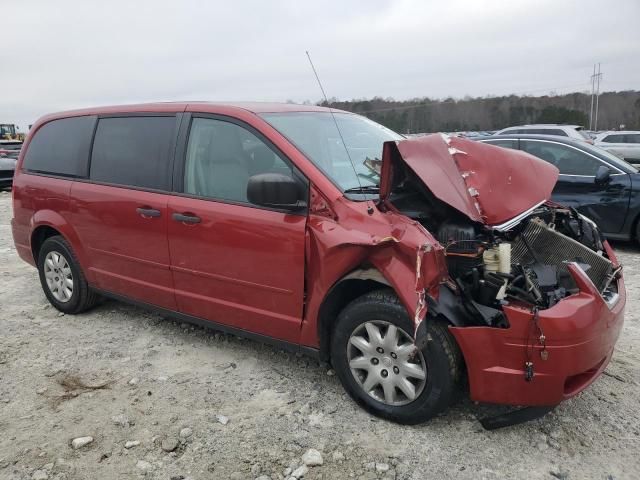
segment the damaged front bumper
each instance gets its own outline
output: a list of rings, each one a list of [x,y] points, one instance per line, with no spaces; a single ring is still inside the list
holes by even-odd
[[[467,365],[471,399],[480,402],[525,406],[552,406],[579,393],[591,384],[608,365],[623,324],[626,294],[622,277],[617,279],[617,296],[604,298],[584,272],[576,265],[570,265],[569,269],[579,288],[579,293],[567,297],[552,307],[538,312],[538,329],[531,329],[535,322],[533,310],[523,306],[507,305],[502,308],[509,324],[509,328],[475,327],[450,327],[461,349]],[[610,259],[617,263],[612,250],[607,244],[606,249]],[[543,331],[544,339],[542,343],[538,341],[538,333]]]

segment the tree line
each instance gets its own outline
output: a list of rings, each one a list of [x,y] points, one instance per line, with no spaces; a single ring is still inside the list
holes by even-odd
[[[400,101],[389,98],[356,99],[349,101],[343,101],[333,98],[318,104],[358,113],[401,133],[412,133],[446,131],[477,131],[496,130],[515,125],[542,123],[576,124],[588,128],[591,103],[591,94],[575,92],[571,94],[536,96],[467,97],[460,99],[447,98],[438,100],[426,97]],[[622,124],[626,130],[640,130],[640,91],[607,92],[600,94],[597,126],[599,130],[620,129]]]

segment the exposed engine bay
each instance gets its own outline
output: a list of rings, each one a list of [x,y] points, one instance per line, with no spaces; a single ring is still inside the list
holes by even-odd
[[[411,174],[401,189],[396,189],[391,198],[393,205],[406,215],[418,221],[433,234],[444,248],[450,279],[450,283],[441,287],[439,301],[431,306],[432,311],[455,319],[461,325],[487,325],[497,327],[508,327],[501,306],[510,303],[516,303],[538,309],[550,308],[564,298],[578,292],[575,282],[567,267],[568,263],[575,262],[589,277],[605,299],[616,296],[616,278],[620,270],[606,257],[601,234],[593,222],[572,209],[544,203],[515,219],[500,226],[489,226],[471,220],[432,196],[429,191],[417,182],[411,182]]]

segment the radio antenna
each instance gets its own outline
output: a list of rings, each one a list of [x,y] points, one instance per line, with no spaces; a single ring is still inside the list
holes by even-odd
[[[326,94],[318,74],[313,63],[310,55],[308,51],[305,51],[307,57],[327,106],[328,107],[339,136],[355,175],[360,190],[366,195],[354,163],[352,159],[334,113],[330,105]],[[372,205],[369,199],[366,199],[368,206],[367,211],[369,215],[373,214],[374,210]]]

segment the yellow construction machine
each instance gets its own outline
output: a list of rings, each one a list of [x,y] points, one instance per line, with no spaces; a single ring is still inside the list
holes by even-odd
[[[0,124],[0,140],[9,140],[24,141],[25,137],[25,133],[18,133],[16,125],[12,124]]]

